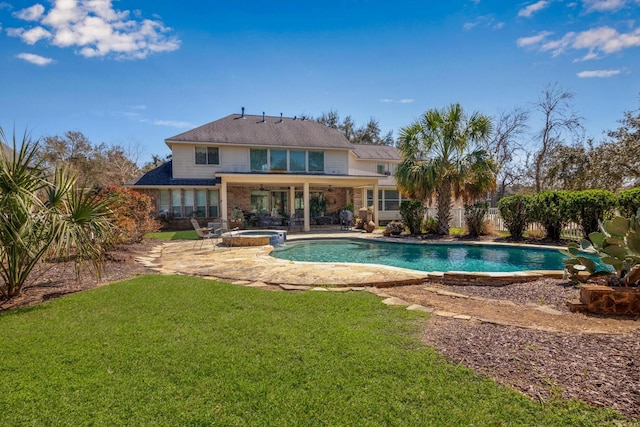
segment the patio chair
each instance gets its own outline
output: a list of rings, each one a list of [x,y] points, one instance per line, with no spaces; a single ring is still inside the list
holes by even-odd
[[[200,227],[199,223],[195,218],[191,218],[191,223],[193,226],[200,242],[200,249],[206,240],[210,240],[215,251],[216,244],[213,241],[213,239],[221,239],[221,232],[217,233],[213,230],[207,229],[209,228],[204,228]],[[197,240],[194,244],[194,249],[198,242]]]
[[[228,225],[228,221],[224,220],[221,218],[217,218],[207,224],[211,232],[211,233],[218,237],[224,245],[225,237],[228,237],[227,241],[229,242],[227,246],[228,247],[234,246],[233,243],[234,238],[239,234],[235,233],[241,229],[239,227],[235,227],[230,229]],[[224,233],[226,236],[222,237]]]
[[[288,225],[288,229],[291,230],[292,228],[299,227],[299,231],[302,231],[304,223],[304,219],[303,219],[302,215],[294,214],[289,217],[287,225]]]
[[[258,215],[258,227],[261,228],[271,228],[274,224],[274,222],[272,216],[268,214],[262,213]]]

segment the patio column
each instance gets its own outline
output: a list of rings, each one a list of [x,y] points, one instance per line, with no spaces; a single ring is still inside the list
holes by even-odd
[[[225,180],[223,179],[221,183],[220,189],[220,193],[219,198],[221,214],[220,216],[224,221],[228,221],[227,209],[228,211],[227,190],[227,184]]]
[[[304,215],[304,231],[310,231],[310,214],[309,199],[310,199],[309,195],[310,189],[309,182],[304,182],[303,187],[303,193]]]
[[[378,208],[379,204],[378,187],[378,183],[375,183],[373,187],[373,205],[374,221],[377,228],[379,225],[379,215]]]
[[[295,186],[290,186],[289,189],[289,214],[290,216],[295,214]]]

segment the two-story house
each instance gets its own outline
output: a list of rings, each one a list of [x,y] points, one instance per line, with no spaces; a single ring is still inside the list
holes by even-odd
[[[401,198],[394,181],[393,174],[400,158],[397,148],[389,146],[352,144],[338,131],[307,118],[246,115],[242,113],[228,116],[164,140],[173,153],[171,161],[147,173],[131,184],[132,188],[150,194],[156,202],[159,215],[175,218],[201,218],[205,220],[218,217],[227,220],[235,207],[248,214],[297,215],[303,219],[304,230],[309,230],[318,212],[312,209],[314,200],[322,200],[323,215],[337,212],[352,202],[357,213],[359,208],[373,207],[375,223],[398,218]]]

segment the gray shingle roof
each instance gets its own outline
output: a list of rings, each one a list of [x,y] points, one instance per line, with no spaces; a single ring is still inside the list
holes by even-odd
[[[10,147],[3,143],[0,144],[0,150],[1,148],[4,153],[6,158],[12,158],[13,155],[13,151]]]
[[[174,179],[172,176],[172,161],[170,161],[146,173],[138,179],[129,183],[129,185],[138,186],[214,186],[221,183],[221,178],[204,179],[188,179],[182,178]]]
[[[352,149],[352,145],[340,132],[315,121],[307,119],[266,116],[263,123],[263,116],[233,114],[164,140],[166,144],[184,142],[249,145],[256,146],[303,147],[312,148]]]
[[[401,158],[399,150],[395,147],[386,145],[368,144],[352,144],[351,148],[356,156],[361,159],[382,160],[395,160],[399,161]]]

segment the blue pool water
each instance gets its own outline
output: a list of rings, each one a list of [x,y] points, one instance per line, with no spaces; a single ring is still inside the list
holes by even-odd
[[[508,272],[530,270],[563,270],[565,257],[556,250],[550,249],[525,248],[501,246],[452,244],[412,244],[343,240],[316,240],[310,241],[290,242],[272,252],[273,257],[297,261],[367,263],[387,265],[424,271],[464,271],[487,272]]]

